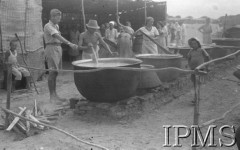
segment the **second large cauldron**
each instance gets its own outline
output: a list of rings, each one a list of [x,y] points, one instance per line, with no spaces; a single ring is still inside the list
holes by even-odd
[[[216,45],[227,46],[235,46],[239,47],[240,45],[240,38],[214,38],[212,39],[213,43],[215,43]]]
[[[138,54],[140,55],[136,55],[136,59],[137,58],[143,61],[143,64],[153,65],[156,68],[167,68],[171,67],[180,68],[182,67],[182,60],[183,56],[174,54]],[[157,71],[157,74],[159,78],[162,82],[169,82],[177,79],[178,77],[178,75],[176,74],[171,74],[175,72],[168,69],[164,69],[162,70]]]
[[[138,86],[139,80],[139,72],[135,71],[118,69],[115,67],[131,67],[140,68],[141,60],[128,58],[100,58],[98,66],[91,60],[83,60],[75,61],[71,64],[74,66],[74,70],[91,70],[91,72],[86,72],[74,73],[74,78],[75,84],[79,92],[86,98],[91,101],[98,102],[114,102],[130,97],[134,95]],[[93,70],[99,68],[104,68],[109,66],[109,68],[101,70]]]
[[[181,62],[183,57],[181,55],[171,54],[138,54],[140,55],[136,55],[136,59],[137,58],[143,61],[144,64],[152,65],[156,68],[160,68],[173,67],[181,68]]]

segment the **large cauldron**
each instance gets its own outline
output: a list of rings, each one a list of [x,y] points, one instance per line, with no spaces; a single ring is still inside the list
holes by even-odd
[[[140,55],[136,55],[136,59],[137,58],[143,61],[143,64],[153,65],[155,68],[159,68],[174,67],[181,68],[181,66],[182,56],[173,54],[138,54]]]
[[[93,60],[83,60],[75,61],[71,64],[74,66],[74,70],[90,70],[98,68],[111,67],[103,70],[97,70],[92,72],[84,73],[74,73],[74,78],[75,84],[79,92],[86,98],[91,101],[100,102],[115,102],[120,100],[126,98],[130,97],[134,95],[138,86],[139,80],[139,72],[135,71],[127,70],[121,70],[114,67],[131,67],[140,68],[141,60],[128,58],[103,58],[99,60],[99,66],[94,65]]]

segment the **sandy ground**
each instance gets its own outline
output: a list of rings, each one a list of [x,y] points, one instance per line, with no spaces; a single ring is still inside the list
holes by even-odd
[[[188,79],[181,88],[173,86],[168,90],[163,91],[153,90],[146,94],[126,100],[121,103],[102,106],[98,104],[91,105],[85,112],[70,110],[59,118],[56,126],[69,132],[86,141],[101,145],[112,150],[191,150],[191,137],[179,140],[183,147],[163,147],[165,136],[163,125],[185,125],[190,127],[193,122],[193,106],[190,102],[193,100],[194,94],[191,82]],[[200,116],[199,120],[200,124],[215,118],[220,117],[229,109],[239,103],[240,91],[240,87],[236,82],[220,79],[224,77],[237,81],[232,75],[236,62],[232,63],[226,63],[214,69],[215,75],[204,84],[201,87]],[[39,134],[22,139],[13,132],[0,131],[0,149],[13,150],[69,150],[80,150],[97,150],[99,148],[89,147],[55,130],[46,130]],[[47,82],[45,81],[37,83],[38,88],[41,94],[37,95],[33,90],[26,93],[19,93],[17,92],[12,95],[12,107],[23,106],[31,107],[35,98],[40,103],[48,103],[48,98]],[[58,80],[58,91],[61,96],[66,98],[81,97],[76,88],[74,83],[72,74],[61,74]],[[240,116],[239,106],[226,116],[225,119],[213,123],[219,127],[226,124],[238,127]],[[198,149],[217,150],[237,150],[236,146],[225,148],[227,147],[219,148],[218,139],[222,137],[216,128],[215,137],[215,142],[218,146],[212,148],[202,147]],[[1,105],[5,105],[6,91],[0,91],[0,97]],[[174,145],[174,133],[173,127],[170,131],[170,144]],[[204,136],[207,128],[205,126],[202,130]]]

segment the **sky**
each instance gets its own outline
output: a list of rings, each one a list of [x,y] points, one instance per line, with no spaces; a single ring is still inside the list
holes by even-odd
[[[195,18],[199,18],[203,16],[207,16],[211,18],[216,19],[222,16],[225,16],[225,14],[231,15],[235,15],[240,14],[240,0],[153,0],[156,1],[166,1],[167,3],[167,13],[171,16],[175,16],[180,15],[183,19],[183,17],[192,16]]]

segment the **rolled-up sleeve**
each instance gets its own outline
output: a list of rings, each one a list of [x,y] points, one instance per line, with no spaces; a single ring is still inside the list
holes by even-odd
[[[46,26],[45,27],[45,31],[51,35],[51,36],[55,34],[59,34],[59,31],[55,28],[49,24]]]

